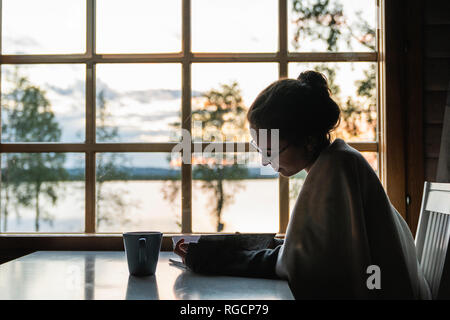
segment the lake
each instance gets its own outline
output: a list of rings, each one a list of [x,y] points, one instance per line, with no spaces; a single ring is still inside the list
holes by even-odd
[[[103,183],[100,189],[102,200],[97,204],[101,219],[96,232],[118,232],[129,231],[158,230],[164,232],[180,232],[181,214],[181,193],[176,194],[173,202],[165,199],[163,190],[167,191],[174,190],[167,185],[174,182],[180,186],[180,181],[172,182],[153,180],[147,181],[108,181]],[[224,181],[224,189],[229,199],[222,212],[222,223],[225,223],[223,232],[278,232],[279,225],[278,204],[278,179],[247,179],[247,180]],[[41,214],[42,218],[39,224],[39,232],[84,232],[84,207],[85,197],[84,182],[78,181],[61,182],[56,191],[58,199],[54,206],[48,198],[41,193],[40,202]],[[203,188],[203,181],[194,180],[192,186],[192,226],[193,232],[216,232],[217,216],[215,208],[217,203],[211,189]],[[8,208],[9,213],[6,222],[6,232],[35,232],[35,207],[24,207],[10,201]],[[4,212],[5,200],[2,198],[2,215],[0,221],[0,231],[5,232]]]

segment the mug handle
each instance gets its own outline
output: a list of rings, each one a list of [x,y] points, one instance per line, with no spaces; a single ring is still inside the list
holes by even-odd
[[[146,238],[139,238],[139,264],[142,266],[146,264],[147,257],[146,254],[145,250],[146,246]]]

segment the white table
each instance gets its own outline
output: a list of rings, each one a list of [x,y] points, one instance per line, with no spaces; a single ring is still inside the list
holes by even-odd
[[[195,299],[294,299],[286,281],[279,280],[218,276],[204,276],[170,265],[169,258],[178,258],[173,252],[161,252],[155,276],[145,277],[134,277],[129,275],[126,259],[124,252],[108,251],[39,251],[0,265],[0,300],[17,299],[21,300],[30,299],[75,299],[80,300],[103,299],[182,299],[186,300]]]

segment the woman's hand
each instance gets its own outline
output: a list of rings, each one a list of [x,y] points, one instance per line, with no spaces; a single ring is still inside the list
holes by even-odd
[[[174,249],[174,253],[181,257],[183,262],[184,264],[185,262],[185,257],[187,253],[188,245],[189,245],[188,243],[184,243],[184,239],[180,239],[176,244],[175,248]]]

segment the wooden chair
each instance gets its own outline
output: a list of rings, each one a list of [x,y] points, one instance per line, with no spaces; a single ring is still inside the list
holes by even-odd
[[[418,258],[425,277],[429,285],[433,299],[450,299],[450,254],[448,251],[450,235],[450,183],[441,183],[425,182],[419,222],[415,240]]]

